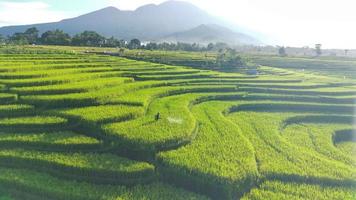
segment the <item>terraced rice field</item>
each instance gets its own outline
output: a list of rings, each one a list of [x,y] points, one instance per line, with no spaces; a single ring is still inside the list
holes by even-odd
[[[355,80],[267,67],[263,67],[261,75],[251,76],[234,73],[224,73],[136,61],[115,57],[84,54],[71,54],[63,52],[55,54],[0,54],[0,195],[0,199],[111,199],[311,199],[356,199],[356,160],[355,155],[356,89]],[[160,119],[155,119],[156,113],[160,113]]]

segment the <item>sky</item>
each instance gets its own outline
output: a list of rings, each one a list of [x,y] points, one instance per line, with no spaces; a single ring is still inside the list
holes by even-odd
[[[263,35],[264,42],[268,44],[299,47],[306,46],[313,46],[317,43],[321,43],[324,48],[356,49],[356,12],[354,11],[356,7],[356,0],[218,0],[185,0],[194,4],[211,14],[225,19],[260,35]],[[159,4],[165,0],[0,0],[0,26],[11,25],[29,24],[56,21],[66,18],[74,17],[83,14],[109,6],[114,6],[122,10],[133,10],[142,5],[152,3]]]

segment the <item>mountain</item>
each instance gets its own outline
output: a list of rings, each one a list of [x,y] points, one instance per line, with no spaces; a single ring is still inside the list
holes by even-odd
[[[157,5],[151,4],[140,7],[133,11],[128,11],[120,10],[114,7],[109,7],[70,19],[66,19],[58,22],[16,26],[9,26],[0,28],[0,34],[5,35],[11,35],[16,32],[22,32],[31,27],[36,27],[42,33],[48,30],[60,29],[72,35],[88,30],[95,31],[107,37],[113,36],[117,38],[128,40],[133,38],[137,38],[141,40],[158,40],[174,33],[188,31],[203,24],[223,24],[224,22],[218,18],[213,17],[204,11],[190,3],[182,1],[168,1]]]
[[[167,36],[161,39],[160,41],[171,42],[176,42],[195,43],[204,44],[222,42],[235,45],[243,45],[252,44],[257,45],[262,44],[258,40],[243,33],[235,32],[229,29],[219,25],[213,24],[203,24],[191,29],[186,31],[174,33]]]

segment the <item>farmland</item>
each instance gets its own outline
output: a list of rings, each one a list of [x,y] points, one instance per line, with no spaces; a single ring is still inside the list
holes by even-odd
[[[356,61],[328,58],[284,58],[268,56],[245,56],[259,66],[257,75],[234,72],[213,71],[195,65],[207,58],[205,53],[145,52],[141,61],[120,57],[86,53],[84,48],[60,47],[36,47],[18,48],[5,47],[0,50],[0,199],[94,199],[242,199],[246,200],[283,199],[356,199],[356,132],[356,83],[355,79]],[[181,61],[171,63],[185,66],[163,64],[162,58]],[[97,48],[93,51],[106,51],[113,50]],[[213,58],[214,54],[208,54],[209,63]]]

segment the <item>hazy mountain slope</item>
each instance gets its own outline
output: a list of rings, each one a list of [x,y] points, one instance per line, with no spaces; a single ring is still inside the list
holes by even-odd
[[[231,44],[239,45],[248,44],[260,44],[259,41],[245,34],[236,32],[222,26],[217,25],[213,24],[206,25],[200,25],[194,28],[187,31],[179,32],[172,34],[161,39],[160,41],[173,42],[179,42],[194,43],[194,42],[202,44],[207,44],[211,42],[223,42]]]
[[[206,43],[210,38],[213,42],[218,41],[238,43],[244,43],[248,41],[256,42],[254,39],[246,35],[235,33],[225,28],[216,26],[199,26],[203,24],[215,24],[224,25],[225,22],[211,15],[192,4],[182,1],[168,1],[158,5],[150,4],[140,7],[134,11],[123,11],[113,7],[109,7],[73,18],[51,23],[4,27],[0,28],[0,34],[5,35],[11,35],[16,32],[22,32],[31,27],[37,27],[41,33],[49,30],[60,29],[72,35],[88,30],[93,30],[107,37],[113,36],[117,38],[129,40],[135,38],[142,40],[148,40],[159,41],[169,35],[168,39],[176,39],[193,43],[196,38],[201,43]],[[203,38],[196,36],[200,33],[205,33]],[[235,38],[241,38],[238,40]]]
[[[212,23],[219,23],[219,20],[211,16],[207,13],[190,3],[178,1],[169,1],[158,5],[149,4],[141,7],[133,11],[122,11],[113,7],[106,8],[71,19],[66,19],[59,22],[40,24],[17,26],[12,26],[0,28],[0,34],[7,35],[26,30],[27,28],[35,26],[42,32],[54,29],[61,29],[68,33],[73,34],[87,30],[94,30],[106,36],[114,36],[119,38],[130,39],[134,37],[137,37],[141,39],[149,39],[161,37],[168,34],[193,28],[201,24]]]

